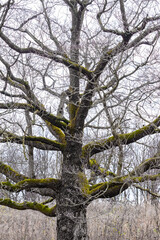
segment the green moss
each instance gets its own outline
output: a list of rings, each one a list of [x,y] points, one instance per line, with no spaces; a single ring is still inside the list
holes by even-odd
[[[10,199],[0,199],[0,205],[7,206],[11,208],[19,210],[23,210],[30,209],[38,211],[48,216],[52,217],[56,216],[56,206],[55,206],[51,208],[50,208],[47,206],[40,203],[34,202],[29,202],[27,201],[22,203],[18,203],[14,201],[13,201]]]
[[[95,142],[91,142],[82,147],[82,158],[84,158],[89,157],[90,153],[90,151],[95,144]]]
[[[99,165],[95,159],[91,159],[90,158],[89,163],[92,168],[94,165],[99,166]]]
[[[90,159],[89,162],[91,170],[92,169],[97,168],[95,169],[99,171],[99,175],[103,174],[101,175],[106,176],[110,176],[114,177],[117,175],[115,174],[114,173],[110,171],[106,171],[106,169],[99,166],[99,165],[95,159]]]
[[[76,63],[75,63],[69,59],[67,58],[65,61],[66,64],[71,67],[74,68],[80,72],[84,73],[83,74],[88,76],[89,74],[89,76],[94,72],[89,70],[83,66]]]
[[[38,144],[42,143],[43,145],[43,143],[53,146],[58,148],[56,149],[59,149],[63,151],[65,146],[65,145],[54,140],[49,139],[44,137],[28,136],[25,136],[25,140],[37,142]]]
[[[88,158],[94,154],[95,154],[102,151],[112,147],[113,146],[118,146],[119,142],[119,141],[123,144],[129,144],[138,140],[142,138],[147,135],[151,134],[156,133],[156,126],[159,126],[160,124],[160,117],[159,117],[156,119],[150,124],[134,131],[129,133],[122,134],[118,134],[117,137],[112,136],[106,139],[99,141],[91,142],[84,146],[82,150],[82,157],[84,158]]]
[[[58,179],[50,178],[47,178],[43,179],[27,179],[20,182],[16,184],[18,188],[19,187],[23,186],[21,187],[27,187],[27,184],[29,188],[34,187],[44,187],[57,188],[55,187],[59,188],[58,187],[61,183],[62,182]]]
[[[17,192],[25,189],[38,188],[48,188],[52,189],[56,191],[58,191],[60,184],[61,186],[61,181],[57,179],[49,178],[45,179],[26,179],[15,184],[11,184],[9,181],[5,182],[1,182],[1,188],[4,189],[14,192]]]
[[[48,216],[52,216],[52,214],[53,208],[50,208],[46,205],[45,205],[38,203],[35,202],[31,203],[27,203],[28,207],[30,207],[30,208],[38,211]]]
[[[84,173],[82,172],[78,172],[78,181],[81,189],[85,196],[87,196],[89,193],[89,184],[87,179]]]
[[[78,107],[77,105],[73,104],[69,104],[69,111],[70,119],[73,120],[75,118]]]
[[[89,191],[90,189],[90,193],[91,193],[97,190],[100,190],[101,187],[104,186],[105,183],[101,183],[97,184],[90,186]]]
[[[70,132],[70,134],[74,134],[76,130],[75,127],[76,123],[76,119],[79,108],[79,106],[73,104],[69,104],[69,109],[70,119],[70,123],[68,124],[68,128]]]
[[[122,192],[126,189],[128,188],[129,184],[124,184],[124,181],[123,183],[122,178],[118,180],[116,177],[117,180],[115,181],[114,179],[112,182],[112,180],[108,182],[96,184],[90,187],[90,191],[89,192],[91,196],[98,196],[96,195],[103,197],[108,197],[108,198],[116,196],[121,192]]]
[[[27,177],[19,173],[13,169],[8,165],[1,162],[0,163],[0,172],[6,176],[7,177],[15,181],[20,181],[26,179],[27,179]]]
[[[47,125],[48,126],[52,128],[52,129],[60,140],[61,142],[65,144],[66,143],[65,139],[65,135],[60,128],[57,127],[51,124],[50,122],[46,121],[45,121]]]

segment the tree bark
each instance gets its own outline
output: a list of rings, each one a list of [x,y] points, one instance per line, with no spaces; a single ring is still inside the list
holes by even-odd
[[[62,185],[56,200],[57,204],[57,240],[88,240],[87,231],[86,210],[87,206],[86,202],[87,198],[82,191],[80,184],[79,177],[82,172],[82,163],[81,158],[82,146],[81,141],[78,140],[82,138],[76,138],[67,140],[67,145],[63,155],[62,176]]]
[[[29,178],[35,178],[34,165],[34,148],[32,146],[28,146],[28,153],[29,161],[28,170],[28,174]],[[32,131],[32,120],[31,118],[28,110],[25,110],[25,113],[27,125],[27,132],[29,136],[33,136]]]
[[[75,207],[71,206],[72,207],[62,205],[62,203],[61,204],[61,208],[59,204],[58,210],[57,223],[57,240],[88,240],[87,229],[86,212],[86,208],[84,207],[80,207],[75,205]],[[62,202],[66,202],[65,199]]]

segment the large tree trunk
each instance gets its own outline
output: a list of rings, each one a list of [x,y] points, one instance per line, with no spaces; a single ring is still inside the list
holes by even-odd
[[[82,172],[81,150],[82,146],[78,139],[74,139],[68,141],[64,155],[62,170],[62,185],[57,198],[57,240],[88,240],[87,233],[86,210],[87,205],[86,202],[86,197],[80,188],[80,184],[79,177]]]
[[[86,211],[86,209],[85,207],[73,206],[68,206],[62,205],[65,201],[66,202],[64,198],[61,202],[61,203],[61,207],[59,203],[58,207],[57,226],[57,240],[86,240],[88,239],[87,232]]]

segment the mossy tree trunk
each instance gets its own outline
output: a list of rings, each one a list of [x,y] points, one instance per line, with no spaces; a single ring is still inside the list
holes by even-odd
[[[80,181],[79,176],[84,170],[81,157],[82,155],[82,136],[83,134],[81,130],[77,130],[75,126],[76,113],[79,105],[80,99],[79,90],[80,72],[75,70],[71,68],[70,71],[69,101],[69,116],[71,124],[66,133],[66,146],[63,154],[62,173],[61,178],[62,184],[59,193],[56,198],[57,210],[57,240],[86,240],[87,238],[86,208],[87,199],[82,190],[80,185]],[[70,53],[70,57],[74,62],[78,64],[79,60],[80,42],[80,36],[83,20],[85,8],[85,5],[79,8],[76,1],[71,1],[70,9],[72,18],[71,38]]]
[[[86,210],[87,204],[87,198],[82,190],[80,179],[81,173],[83,172],[82,159],[81,161],[82,147],[81,138],[78,134],[77,138],[73,138],[69,135],[69,139],[67,142],[66,148],[63,154],[62,173],[62,180],[61,178],[62,184],[59,193],[56,198],[57,206],[57,240],[84,240],[88,239],[87,234]]]

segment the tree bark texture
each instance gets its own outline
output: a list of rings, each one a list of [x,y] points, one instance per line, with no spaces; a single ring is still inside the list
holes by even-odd
[[[80,138],[68,140],[66,148],[64,152],[64,155],[62,169],[62,185],[56,200],[57,204],[57,240],[88,240],[87,233],[86,209],[87,205],[86,203],[87,198],[82,191],[80,186],[79,175],[82,171],[82,165],[81,156],[82,146]]]

